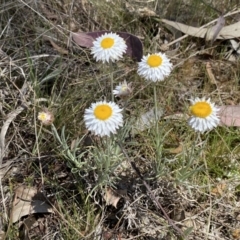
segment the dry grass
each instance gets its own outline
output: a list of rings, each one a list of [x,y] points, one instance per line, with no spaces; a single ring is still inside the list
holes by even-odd
[[[134,91],[125,108],[125,125],[114,139],[101,139],[86,132],[83,120],[83,112],[91,103],[110,96],[110,88],[109,69],[94,61],[88,49],[82,48],[71,41],[71,32],[87,32],[101,30],[122,31],[137,35],[142,41],[145,53],[162,50],[166,41],[170,42],[181,34],[163,24],[157,19],[163,17],[188,24],[200,26],[218,17],[218,13],[214,8],[220,7],[219,11],[226,12],[238,6],[238,1],[208,1],[209,5],[200,0],[188,1],[148,1],[144,4],[137,1],[97,1],[89,0],[77,1],[55,0],[30,1],[20,0],[2,0],[0,8],[0,120],[1,124],[0,147],[0,188],[0,239],[181,239],[179,230],[185,233],[183,239],[240,239],[239,208],[239,187],[240,181],[239,168],[240,152],[239,129],[234,127],[219,127],[204,135],[197,134],[189,128],[184,118],[172,118],[179,113],[187,114],[188,100],[191,96],[208,96],[218,105],[239,105],[239,61],[231,62],[224,59],[224,55],[229,49],[229,41],[217,41],[210,47],[204,40],[189,37],[180,42],[180,46],[174,44],[166,51],[175,67],[170,77],[165,82],[157,84],[157,101],[164,114],[157,125],[133,135],[132,128],[139,116],[154,107],[153,88],[136,74],[137,63],[128,58],[115,64],[111,70],[114,77],[114,86],[125,79],[133,84]],[[33,187],[43,194],[54,213],[41,213],[36,210],[35,214],[22,217],[19,222],[13,224],[11,214],[15,214],[12,203],[18,186]],[[37,119],[37,113],[47,107],[55,116],[54,127],[41,125]],[[206,70],[206,64],[210,64],[217,82],[213,83]],[[135,164],[141,175],[136,172],[131,162]],[[153,12],[158,16],[147,16]],[[151,188],[152,197],[146,186]],[[116,99],[117,103],[122,106],[122,102]],[[166,215],[172,220],[167,222]],[[162,206],[156,205],[157,200]]]

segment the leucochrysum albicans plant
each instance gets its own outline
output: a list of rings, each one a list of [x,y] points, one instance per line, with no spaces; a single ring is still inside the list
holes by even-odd
[[[114,102],[114,95],[122,99],[130,95],[133,89],[131,85],[125,80],[118,84],[114,90],[113,85],[113,72],[111,68],[115,62],[122,59],[127,50],[127,45],[125,40],[117,34],[112,33],[105,33],[95,39],[92,44],[91,53],[95,60],[102,63],[104,68],[110,71],[111,93],[111,101],[107,100],[109,96],[105,96],[105,100],[96,101],[85,109],[83,117],[86,129],[96,136],[100,137],[103,144],[100,149],[94,146],[90,155],[94,160],[95,166],[98,170],[98,181],[101,186],[111,183],[110,176],[114,169],[120,164],[121,154],[115,140],[117,134],[123,130],[123,109]],[[154,95],[153,97],[155,113],[155,130],[156,138],[155,142],[156,154],[156,160],[157,168],[161,169],[162,161],[161,155],[162,149],[162,141],[166,133],[159,129],[158,119],[159,121],[159,108],[156,88],[159,82],[167,83],[166,79],[171,73],[173,66],[169,58],[163,53],[159,53],[148,54],[142,58],[138,65],[137,71],[138,75],[153,85]],[[217,115],[218,109],[210,100],[196,98],[191,100],[191,105],[189,109],[191,115],[187,123],[196,131],[202,133],[211,130],[218,125],[220,121]],[[68,148],[64,133],[60,138],[56,129],[52,123],[52,116],[47,112],[40,112],[38,118],[43,124],[47,125],[52,124],[54,135],[62,146],[65,157],[71,160],[77,169],[82,170],[85,163],[80,161],[75,152]]]
[[[148,54],[147,56],[143,56],[142,60],[141,61],[138,65],[138,69],[137,71],[139,75],[140,76],[144,78],[145,80],[150,81],[153,83],[154,96],[154,101],[155,121],[154,119],[155,125],[155,140],[156,156],[155,160],[156,164],[155,170],[156,168],[156,174],[158,175],[163,170],[162,167],[163,166],[162,161],[162,144],[160,136],[162,136],[162,131],[159,130],[158,122],[159,118],[159,113],[158,115],[159,109],[156,88],[156,83],[159,82],[164,81],[166,77],[170,75],[172,68],[172,64],[166,55],[162,53],[155,53],[153,54]]]
[[[126,53],[127,47],[125,40],[117,34],[115,33],[105,33],[99,37],[94,41],[93,42],[93,46],[91,49],[91,53],[96,61],[100,61],[104,64],[102,69],[110,69],[111,90],[111,94],[112,100],[111,98],[112,102],[114,98],[113,93],[113,69],[111,69],[112,63],[121,59],[122,58],[124,53]],[[107,68],[107,67],[105,63],[109,63],[109,68]]]

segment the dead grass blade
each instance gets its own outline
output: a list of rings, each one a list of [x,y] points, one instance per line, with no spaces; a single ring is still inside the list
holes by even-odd
[[[69,53],[67,49],[65,49],[62,47],[61,47],[57,44],[50,38],[46,36],[45,35],[45,39],[49,41],[55,50],[59,52],[60,54],[67,55]]]
[[[11,113],[9,113],[6,120],[3,124],[0,134],[0,167],[2,166],[2,162],[4,157],[5,157],[6,152],[5,141],[5,137],[9,127],[12,122],[25,108],[25,106],[23,105],[20,106],[16,108],[18,109],[13,110]],[[28,86],[27,82],[26,84],[25,82],[23,86],[21,89],[21,93],[23,92],[27,92]]]
[[[5,144],[5,137],[10,124],[11,124],[14,119],[24,110],[24,108],[23,106],[19,106],[18,108],[13,111],[9,114],[8,115],[7,119],[4,123],[1,130],[0,137],[0,166],[2,166],[2,162],[4,157],[6,153]]]
[[[1,165],[0,166],[0,178],[1,180],[10,169],[11,167],[12,162],[13,164],[13,160],[8,160],[7,162]]]

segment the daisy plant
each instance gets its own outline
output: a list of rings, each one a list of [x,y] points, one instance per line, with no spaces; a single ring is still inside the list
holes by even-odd
[[[84,117],[85,124],[87,129],[91,131],[96,135],[103,136],[110,136],[111,133],[116,133],[116,130],[123,125],[123,120],[122,109],[120,109],[118,105],[113,102],[100,101],[100,102],[93,103],[89,108],[85,110]]]
[[[204,132],[212,129],[219,125],[220,121],[220,119],[218,115],[219,108],[216,107],[214,103],[211,103],[210,99],[205,100],[205,98],[196,98],[194,99],[190,99],[190,100],[192,104],[190,107],[190,111],[191,115],[190,120],[189,118],[188,123],[195,131],[203,133]]]
[[[126,53],[127,47],[127,45],[124,39],[117,34],[112,32],[110,33],[106,33],[99,37],[94,41],[93,42],[93,46],[91,49],[91,53],[96,60],[97,61],[101,61],[104,63],[106,62],[110,64],[113,62],[120,60],[123,56],[124,53]],[[111,74],[111,92],[112,102],[114,98],[113,93],[113,74]]]
[[[125,159],[121,157],[121,152],[114,135],[117,131],[123,124],[123,120],[122,109],[118,105],[113,102],[101,101],[92,104],[89,108],[85,109],[84,117],[84,121],[87,129],[92,132],[92,133],[101,137],[108,136],[100,141],[102,145],[96,146],[92,146],[90,156],[93,162],[96,169],[97,180],[96,185],[89,194],[88,197],[97,189],[106,186],[112,186],[116,178],[115,171],[117,167],[121,168],[122,161]],[[116,138],[121,139],[122,132]]]
[[[163,81],[166,77],[170,75],[172,68],[172,64],[165,54],[158,52],[160,53],[149,54],[145,56],[144,55],[142,59],[140,63],[139,61],[137,73],[146,80],[154,83],[159,81]],[[161,150],[160,152],[161,147],[161,143],[160,138],[156,136],[163,133],[159,132],[158,119],[159,121],[158,114],[159,110],[158,106],[158,102],[156,90],[156,84],[153,85],[154,95],[154,105],[155,111],[156,141],[156,164],[157,166],[161,166]]]
[[[118,152],[119,148],[114,139],[113,133],[114,135],[119,128],[123,126],[123,118],[122,109],[118,105],[113,102],[114,98],[113,83],[113,72],[111,68],[115,62],[121,59],[127,50],[127,46],[125,40],[117,34],[112,32],[110,33],[104,33],[93,41],[93,47],[90,49],[94,59],[103,63],[103,68],[111,71],[110,77],[111,83],[111,95],[112,101],[106,101],[106,100],[93,103],[89,108],[85,109],[84,116],[85,127],[93,134],[102,137],[108,136],[101,140],[102,146],[93,146],[91,150],[93,159],[98,177],[98,181],[96,185],[96,188],[106,185],[111,185],[113,180],[114,170],[121,162]],[[115,150],[118,157],[114,158],[115,154]]]
[[[162,81],[168,76],[170,75],[172,68],[172,64],[165,54],[161,53],[155,53],[153,54],[148,54],[147,56],[143,56],[142,60],[141,61],[138,65],[138,69],[137,71],[139,75],[149,81],[155,82]],[[155,104],[156,120],[157,122],[157,108],[158,110],[157,101],[156,91],[156,87],[154,84],[154,100]]]

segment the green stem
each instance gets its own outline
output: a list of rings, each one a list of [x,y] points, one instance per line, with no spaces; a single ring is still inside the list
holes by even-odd
[[[158,107],[157,96],[156,91],[156,87],[155,83],[153,88],[154,92],[154,106],[155,120],[156,128],[158,134]]]
[[[158,103],[156,89],[156,85],[155,83],[153,88],[154,92],[154,105],[155,121],[155,125],[156,133],[155,137],[156,145],[156,159],[157,169],[159,169],[161,158],[161,144],[160,139],[161,139],[159,135],[160,135],[159,131],[158,116]]]
[[[110,74],[111,88],[111,97],[112,103],[114,101],[113,88],[113,69]],[[110,69],[112,69],[111,67]],[[111,65],[112,67],[112,64]]]

